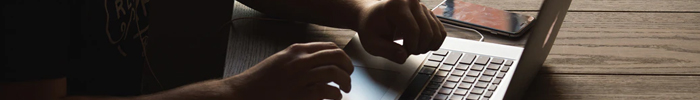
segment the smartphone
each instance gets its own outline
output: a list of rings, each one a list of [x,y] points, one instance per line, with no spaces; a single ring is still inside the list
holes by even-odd
[[[472,28],[484,32],[489,32],[495,34],[503,35],[511,37],[517,37],[522,35],[529,29],[529,25],[534,19],[534,17],[516,13],[509,12],[502,10],[484,6],[458,0],[445,0],[440,4],[432,9],[432,11],[441,21],[446,23],[464,27]]]

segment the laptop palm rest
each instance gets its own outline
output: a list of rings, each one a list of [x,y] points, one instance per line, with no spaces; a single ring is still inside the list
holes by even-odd
[[[377,100],[382,98],[390,89],[391,84],[394,84],[397,74],[399,73],[390,71],[363,67],[356,67],[352,75],[351,73],[351,80],[352,87],[351,92],[347,93],[343,93],[343,100]],[[331,84],[334,85],[336,84]]]

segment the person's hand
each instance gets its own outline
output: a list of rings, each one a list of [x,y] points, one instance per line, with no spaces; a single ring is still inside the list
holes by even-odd
[[[225,79],[226,84],[232,84],[233,98],[244,100],[284,100],[288,99],[295,100],[309,100],[332,99],[340,99],[342,96],[340,91],[349,92],[351,88],[350,83],[350,75],[353,71],[353,66],[349,57],[332,42],[315,42],[311,43],[295,44],[267,58],[253,67],[238,75]],[[335,87],[327,85],[330,82],[334,82],[339,85],[340,90]]]
[[[364,49],[370,54],[383,57],[398,63],[404,63],[409,54],[418,54],[425,53],[430,50],[437,50],[442,44],[446,36],[446,33],[442,24],[433,13],[417,0],[385,0],[383,1],[374,1],[364,4],[364,8],[361,12],[360,19],[357,29],[355,29],[359,34]],[[402,46],[393,42],[393,41],[398,39],[404,39]]]

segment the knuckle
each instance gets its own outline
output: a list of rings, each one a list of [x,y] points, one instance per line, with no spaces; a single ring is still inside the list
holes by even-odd
[[[333,42],[322,42],[317,44],[320,46],[327,46],[337,48],[338,46]]]
[[[338,48],[334,49],[327,50],[324,52],[322,52],[326,55],[331,56],[338,56],[345,55],[345,52],[341,49],[336,49]]]
[[[341,49],[333,49],[332,48],[331,53],[336,54],[345,55],[345,52]]]
[[[291,45],[288,47],[289,50],[294,51],[298,51],[305,50],[303,49],[307,46],[304,44],[300,43],[296,43]]]

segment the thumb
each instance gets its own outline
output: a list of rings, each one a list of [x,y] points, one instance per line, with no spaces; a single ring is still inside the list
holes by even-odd
[[[396,43],[395,43],[389,39],[383,39],[376,37],[366,36],[368,37],[361,37],[361,43],[363,47],[366,51],[372,55],[382,57],[397,63],[402,64],[404,63],[409,55],[404,47]]]

